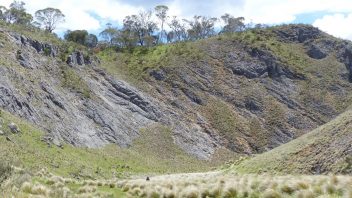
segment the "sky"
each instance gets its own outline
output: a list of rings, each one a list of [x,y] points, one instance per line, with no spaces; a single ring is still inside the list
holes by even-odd
[[[29,13],[33,14],[37,10],[49,7],[59,8],[66,16],[65,22],[59,25],[56,31],[59,34],[67,30],[85,29],[92,33],[99,34],[107,23],[111,23],[115,26],[121,26],[123,20],[125,16],[135,14],[142,10],[148,10],[153,8],[157,5],[165,5],[169,7],[169,15],[184,18],[190,18],[195,15],[201,15],[215,17],[219,17],[225,13],[228,13],[234,16],[241,16],[245,17],[247,22],[268,24],[272,25],[294,23],[307,23],[319,28],[324,31],[337,37],[352,40],[352,0],[147,0],[48,0],[21,0],[26,3],[25,7]],[[8,7],[12,0],[0,0],[0,4]]]

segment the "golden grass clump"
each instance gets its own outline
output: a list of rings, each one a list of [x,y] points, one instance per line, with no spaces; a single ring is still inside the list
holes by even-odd
[[[78,191],[79,194],[92,193],[96,192],[97,188],[93,186],[89,186],[85,185],[85,186],[79,188]]]

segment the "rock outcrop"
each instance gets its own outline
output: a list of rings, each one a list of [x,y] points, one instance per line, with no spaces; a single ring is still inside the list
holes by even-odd
[[[225,36],[217,39],[210,39],[202,45],[196,45],[187,53],[183,54],[175,53],[164,64],[146,67],[142,80],[143,91],[115,77],[104,71],[94,57],[89,57],[80,51],[76,51],[62,58],[58,47],[14,33],[4,31],[0,33],[7,38],[6,45],[11,45],[11,53],[0,47],[0,53],[6,56],[2,61],[0,67],[0,107],[33,123],[47,132],[42,141],[60,146],[63,141],[76,146],[99,147],[112,143],[124,147],[129,147],[140,134],[140,130],[156,124],[167,126],[172,132],[174,143],[190,154],[202,159],[210,159],[219,152],[233,152],[243,154],[253,154],[266,151],[292,140],[325,123],[337,116],[347,106],[352,88],[347,78],[352,79],[352,45],[348,42],[335,39],[313,27],[303,25],[279,26],[268,30],[253,30],[254,40],[245,41],[245,36],[238,39]],[[202,56],[192,56],[194,50],[201,51]],[[78,91],[83,87],[85,92]]]

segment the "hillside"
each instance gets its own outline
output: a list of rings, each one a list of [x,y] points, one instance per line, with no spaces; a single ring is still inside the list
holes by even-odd
[[[349,107],[352,103],[352,46],[350,42],[335,38],[311,26],[303,25],[286,25],[221,35],[192,42],[182,42],[155,46],[149,48],[139,47],[129,50],[107,48],[90,50],[77,44],[61,40],[51,34],[38,30],[0,23],[0,192],[2,196],[29,197],[35,196],[54,197],[157,197],[161,196],[174,197],[309,197],[322,196],[331,197],[350,196],[351,176],[271,176],[275,174],[351,174],[351,135],[349,131],[352,113]],[[219,170],[220,166],[230,160],[225,169]],[[182,172],[186,174],[169,174]]]
[[[109,72],[134,84],[167,106],[172,113],[173,120],[179,120],[180,124],[173,127],[175,141],[179,146],[188,152],[199,157],[210,156],[217,150],[222,147],[232,152],[250,154],[260,153],[269,150],[294,139],[329,121],[345,110],[351,103],[350,65],[351,47],[350,42],[334,38],[310,26],[304,25],[286,25],[269,28],[249,30],[244,32],[220,36],[189,43],[179,43],[156,47],[148,50],[137,49],[129,53],[118,53],[104,52],[100,53],[101,65]],[[213,144],[205,146],[199,137],[207,137]],[[200,133],[191,133],[197,136],[193,137],[185,129],[192,131],[196,129]],[[201,150],[196,148],[207,148]]]
[[[232,170],[236,172],[259,172],[307,174],[325,174],[329,173],[352,174],[352,149],[351,145],[352,139],[351,129],[352,119],[352,111],[349,110],[333,120],[309,133],[298,138],[288,143],[274,149],[270,151],[249,159],[240,162],[232,167]]]
[[[109,147],[116,149],[142,151],[155,158],[155,163],[162,159],[165,163],[180,162],[183,170],[187,170],[187,163],[204,161],[199,166],[206,168],[240,156],[265,152],[290,141],[330,121],[346,109],[351,103],[351,88],[352,46],[350,42],[334,38],[311,26],[303,25],[289,25],[222,35],[193,42],[184,42],[157,46],[150,48],[136,48],[130,51],[116,51],[108,49],[94,53],[79,45],[63,41],[38,30],[28,30],[20,27],[3,24],[0,31],[1,44],[0,71],[0,108],[27,123],[43,133],[38,138],[51,147],[66,147],[94,149]],[[143,164],[145,159],[137,159],[136,163]],[[180,154],[179,158],[174,158],[175,151]],[[118,160],[126,160],[123,156]],[[6,124],[2,128],[5,132]],[[136,142],[142,142],[139,146]]]

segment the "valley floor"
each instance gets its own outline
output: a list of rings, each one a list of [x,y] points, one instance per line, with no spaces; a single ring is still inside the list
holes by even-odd
[[[151,177],[147,181],[145,177],[119,180],[78,180],[56,176],[45,170],[41,170],[33,176],[27,174],[22,170],[16,169],[11,177],[3,183],[2,188],[3,188],[2,197],[69,197],[149,197],[153,198],[160,197],[185,197],[189,198],[206,197],[263,197],[268,198],[291,197],[344,197],[348,198],[352,197],[352,177],[348,176],[328,176],[318,175],[314,176],[304,175],[295,175],[275,176],[267,174],[258,175],[252,174],[239,174],[223,171],[200,173],[190,173],[163,175]]]

